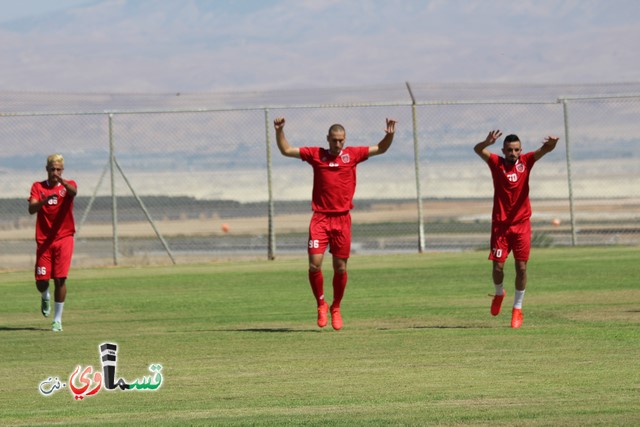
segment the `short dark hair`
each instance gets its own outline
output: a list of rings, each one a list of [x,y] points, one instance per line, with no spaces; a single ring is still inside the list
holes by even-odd
[[[520,142],[520,141],[519,137],[515,134],[509,134],[511,135],[507,135],[504,139],[503,145],[505,145],[512,142]]]
[[[342,132],[346,134],[345,128],[340,124],[333,124],[329,129],[328,134],[330,134],[332,132]]]

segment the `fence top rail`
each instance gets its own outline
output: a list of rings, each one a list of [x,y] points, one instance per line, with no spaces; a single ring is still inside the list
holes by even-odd
[[[51,111],[47,112],[37,111],[11,112],[0,112],[0,117],[49,116],[72,116],[95,115],[108,115],[112,116],[119,115],[152,114],[204,113],[240,111],[260,111],[280,109],[317,109],[340,108],[384,107],[402,107],[411,106],[410,102],[395,103],[381,102],[377,103],[373,102],[365,102],[367,103],[321,104],[281,105],[266,105],[253,107],[205,108],[167,109],[114,110],[92,111]]]
[[[630,94],[626,95],[578,96],[559,97],[554,100],[532,100],[512,99],[440,100],[411,102],[373,102],[351,103],[303,104],[289,105],[283,104],[265,105],[250,107],[187,108],[147,109],[117,109],[97,111],[33,111],[11,112],[0,112],[0,117],[23,117],[46,116],[83,116],[153,114],[172,114],[205,113],[244,111],[260,111],[277,110],[310,109],[353,108],[378,107],[408,107],[413,105],[418,106],[459,105],[549,105],[561,103],[565,101],[623,100],[633,99],[640,99],[640,94]]]
[[[591,96],[575,96],[559,97],[559,102],[566,101],[577,101],[606,100],[629,99],[640,99],[640,94],[628,94],[624,95],[619,95],[611,96],[613,95]]]
[[[416,102],[415,106],[425,106],[448,105],[530,105],[551,104],[555,104],[559,103],[559,100],[549,100],[545,101],[541,100],[537,101],[533,100],[527,100],[490,99],[486,100],[463,100],[449,101],[445,100],[423,101]]]
[[[640,99],[640,94],[624,94],[620,95],[583,96],[561,96],[553,100],[533,100],[511,99],[458,100],[452,101],[444,100],[422,101],[416,102],[416,105],[421,106],[444,105],[524,105],[557,104],[565,101],[574,101],[605,100],[634,99]]]

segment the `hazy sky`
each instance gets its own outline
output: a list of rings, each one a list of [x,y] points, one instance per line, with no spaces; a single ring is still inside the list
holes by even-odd
[[[16,19],[25,18],[39,15],[58,10],[63,10],[72,7],[85,4],[89,4],[92,0],[61,0],[57,1],[45,0],[0,0],[0,7],[2,10],[2,14],[0,17],[0,22],[10,22]]]
[[[0,91],[95,92],[194,92],[263,90],[376,85],[412,82],[613,83],[640,81],[640,55],[636,54],[640,39],[640,0],[218,0],[0,0]]]

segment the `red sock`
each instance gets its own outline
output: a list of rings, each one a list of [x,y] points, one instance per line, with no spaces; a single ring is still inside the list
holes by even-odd
[[[344,272],[334,272],[333,281],[333,288],[334,298],[333,302],[332,307],[338,308],[344,295],[345,290],[347,283],[348,276],[346,271]]]
[[[324,302],[323,279],[323,275],[321,270],[316,271],[309,271],[308,274],[309,280],[313,293],[319,307]]]

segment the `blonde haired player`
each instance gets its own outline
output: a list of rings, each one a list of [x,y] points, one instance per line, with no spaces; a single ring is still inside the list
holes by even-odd
[[[308,163],[313,167],[314,177],[312,196],[312,206],[313,214],[309,225],[308,251],[309,266],[308,273],[309,281],[317,303],[317,326],[324,327],[327,323],[330,310],[332,327],[339,331],[343,325],[340,309],[340,305],[347,283],[347,262],[350,255],[351,237],[351,220],[350,211],[353,207],[353,198],[356,186],[356,165],[372,156],[384,154],[393,142],[396,120],[386,119],[385,135],[379,143],[371,146],[345,147],[346,131],[342,125],[336,123],[330,127],[326,139],[330,148],[312,147],[291,147],[284,133],[285,119],[281,117],[274,120],[277,144],[280,151],[284,156],[298,158]],[[328,246],[333,258],[333,300],[331,307],[325,302],[322,268],[323,257]]]
[[[50,304],[49,281],[53,277],[55,288],[54,292],[55,308],[52,329],[56,333],[62,331],[62,314],[67,291],[66,286],[66,280],[70,266],[74,245],[75,223],[73,215],[73,205],[74,199],[77,194],[77,186],[74,181],[62,179],[62,174],[64,170],[64,157],[58,153],[48,156],[46,165],[47,177],[46,181],[36,182],[32,184],[28,208],[30,214],[37,214],[35,235],[37,244],[35,271],[36,286],[41,295],[41,311],[45,318],[49,316],[51,308]]]

